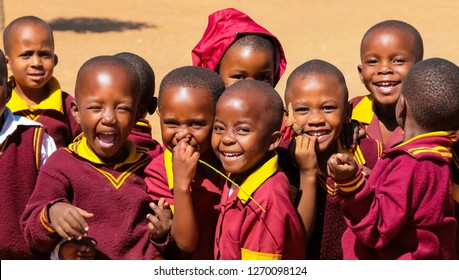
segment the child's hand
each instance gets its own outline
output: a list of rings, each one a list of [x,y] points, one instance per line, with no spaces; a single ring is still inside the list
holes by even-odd
[[[69,240],[74,239],[80,240],[87,235],[89,228],[88,224],[86,222],[85,218],[90,218],[94,216],[93,214],[67,203],[63,202],[57,202],[49,208],[49,215],[51,224],[55,230],[61,237]]]
[[[95,260],[96,248],[97,242],[91,238],[85,237],[80,240],[73,239],[62,243],[59,249],[59,260]]]
[[[316,136],[309,137],[304,134],[301,134],[294,137],[289,146],[289,150],[295,160],[300,172],[309,172],[315,176],[317,172],[317,160],[315,148],[317,140]]]
[[[180,191],[184,191],[189,192],[189,187],[195,175],[197,166],[199,159],[200,155],[198,151],[194,147],[189,144],[190,140],[189,138],[184,138],[178,142],[173,151],[172,166],[174,177],[174,188],[178,187]]]
[[[358,166],[352,157],[347,154],[338,153],[332,155],[327,162],[327,168],[329,176],[335,181],[345,181],[351,178],[356,174],[358,170]]]
[[[342,131],[340,135],[340,140],[342,145],[344,149],[348,150],[349,152],[353,152],[359,139],[365,137],[366,133],[365,129],[364,128],[359,122],[352,120],[348,124],[347,122],[343,123],[343,127]]]
[[[160,198],[157,205],[152,201],[149,205],[156,215],[149,214],[147,215],[148,223],[148,227],[150,231],[152,239],[156,241],[161,239],[169,233],[172,223],[172,212],[164,198]]]

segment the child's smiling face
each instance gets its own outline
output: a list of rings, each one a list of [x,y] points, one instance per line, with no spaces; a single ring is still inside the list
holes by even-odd
[[[349,117],[350,110],[349,105],[345,97],[345,92],[343,86],[339,84],[338,79],[332,75],[322,74],[306,76],[304,79],[300,76],[295,78],[286,90],[286,104],[291,104],[294,118],[297,124],[301,126],[303,133],[307,136],[316,136],[319,149],[316,153],[324,152],[338,138],[343,126],[343,122]]]
[[[162,137],[162,141],[168,150],[172,151],[179,141],[184,138],[189,138],[189,144],[194,147],[202,154],[209,150],[214,114],[214,101],[210,92],[203,88],[197,88],[173,86],[169,86],[164,89],[159,106],[160,125]]]
[[[377,102],[383,105],[395,105],[400,94],[401,85],[409,70],[416,62],[415,51],[415,40],[413,35],[406,31],[394,28],[374,30],[363,39],[361,50],[361,63],[358,67],[361,80],[369,92],[371,92]]]
[[[124,154],[123,147],[136,121],[136,116],[137,104],[139,101],[138,94],[133,91],[133,83],[128,77],[125,72],[113,67],[102,68],[94,67],[84,73],[77,88],[76,97],[76,106],[72,107],[76,120],[81,126],[91,148],[101,159],[108,163],[122,161]]]
[[[276,130],[268,125],[270,116],[265,112],[264,101],[260,100],[260,96],[256,97],[250,92],[232,92],[231,95],[223,95],[217,103],[216,113],[212,138],[212,146],[217,156],[221,162],[226,172],[234,174],[241,174],[250,173],[253,168],[258,166],[269,150],[274,149],[273,142],[273,131]]]

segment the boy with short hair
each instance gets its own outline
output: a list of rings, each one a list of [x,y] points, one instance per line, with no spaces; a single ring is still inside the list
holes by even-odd
[[[149,204],[151,200],[147,193],[147,188],[143,178],[143,169],[151,161],[151,157],[142,149],[138,150],[127,138],[136,121],[139,98],[139,83],[137,74],[131,65],[121,58],[113,56],[99,56],[86,61],[78,72],[75,90],[75,100],[72,104],[72,111],[75,118],[81,125],[84,133],[67,148],[57,150],[40,171],[35,189],[22,216],[22,227],[26,241],[33,249],[49,253],[62,238],[74,241],[79,241],[88,246],[96,246],[95,259],[153,259],[160,256],[151,242],[146,216],[150,213]]]
[[[289,185],[287,177],[278,167],[278,158],[275,149],[282,137],[280,130],[283,118],[283,107],[282,100],[277,92],[268,84],[254,80],[244,80],[234,84],[225,91],[217,103],[212,142],[213,149],[229,177],[224,189],[221,202],[220,214],[216,230],[215,245],[215,259],[304,259],[304,239],[299,219],[288,195]]]
[[[28,247],[23,237],[20,226],[20,217],[25,207],[28,200],[34,189],[38,171],[47,159],[56,149],[53,139],[46,133],[40,124],[20,116],[14,116],[10,110],[5,106],[11,96],[11,84],[7,82],[8,73],[3,52],[0,49],[0,183],[0,202],[2,206],[0,209],[0,217],[2,220],[2,226],[0,230],[0,259],[4,260],[9,259],[24,259],[47,258],[46,254],[39,254]]]
[[[456,259],[455,237],[456,225],[450,168],[452,140],[456,139],[455,132],[459,127],[459,68],[449,61],[439,58],[431,58],[418,63],[412,67],[404,81],[396,109],[397,122],[404,131],[404,142],[383,152],[368,179],[363,178],[360,169],[350,157],[342,154],[335,154],[328,160],[328,168],[339,189],[340,204],[344,212],[348,227],[342,239],[344,259]]]
[[[57,56],[54,52],[54,40],[52,30],[48,23],[35,16],[26,16],[15,19],[3,31],[3,40],[7,64],[12,73],[11,79],[13,86],[12,96],[7,105],[14,114],[23,116],[41,123],[54,140],[57,147],[67,147],[81,131],[80,127],[71,115],[71,102],[75,99],[61,89],[59,83],[53,76],[53,71],[58,61]]]
[[[307,242],[307,259],[342,259],[341,237],[346,227],[345,221],[337,199],[336,188],[326,169],[327,160],[333,153],[345,151],[340,142],[339,137],[345,124],[350,122],[350,106],[348,102],[348,91],[344,76],[340,70],[330,63],[317,59],[306,62],[296,68],[289,76],[284,97],[285,105],[289,108],[289,117],[293,118],[298,134],[290,140],[284,141],[277,150],[279,154],[280,165],[286,173],[295,192],[295,205],[302,220],[305,237]],[[349,153],[360,165],[372,169],[381,151],[381,145],[375,140],[368,138],[364,138],[359,140],[353,153]]]
[[[166,258],[177,259],[193,259],[198,260],[213,259],[213,243],[218,216],[222,190],[225,180],[219,174],[203,163],[209,164],[220,171],[222,167],[211,148],[211,135],[215,113],[215,104],[225,88],[223,81],[217,73],[205,68],[193,66],[184,66],[173,70],[164,77],[161,83],[158,99],[158,109],[163,144],[166,148],[164,153],[153,160],[147,167],[145,171],[145,178],[150,194],[156,199],[164,198],[174,212],[171,231],[169,235],[175,241],[168,244],[166,250],[167,254]]]
[[[128,138],[131,141],[139,147],[145,148],[150,155],[154,158],[163,152],[162,146],[156,140],[152,139],[152,129],[150,123],[146,118],[147,114],[151,115],[155,112],[157,105],[157,99],[154,95],[155,89],[155,75],[153,70],[149,63],[143,58],[136,54],[128,52],[122,52],[114,55],[124,59],[132,65],[138,74],[140,85],[140,98],[138,114],[139,115],[138,120],[131,132]]]
[[[369,95],[355,97],[350,101],[353,106],[352,119],[361,123],[366,131],[367,137],[381,141],[384,150],[403,141],[403,132],[396,122],[395,109],[403,81],[412,66],[423,59],[423,42],[420,34],[415,28],[406,22],[395,20],[387,20],[373,26],[364,34],[360,47],[361,65],[358,65],[360,79],[370,93]]]

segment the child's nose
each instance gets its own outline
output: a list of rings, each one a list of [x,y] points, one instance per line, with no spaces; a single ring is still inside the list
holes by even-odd
[[[41,65],[41,60],[39,56],[37,55],[33,55],[31,58],[32,64],[36,66]]]
[[[179,141],[184,138],[187,137],[191,136],[189,132],[188,127],[184,126],[180,126],[175,135],[175,139],[176,137],[177,141]]]
[[[307,121],[308,125],[313,126],[322,125],[324,123],[324,119],[322,113],[318,112],[310,112],[310,116]]]
[[[115,115],[113,110],[106,110],[104,113],[103,120],[102,118],[103,123],[108,124],[112,124],[116,122]]]
[[[392,64],[389,62],[381,62],[378,69],[378,73],[381,74],[386,74],[393,73]]]
[[[235,142],[235,140],[234,133],[231,131],[227,131],[225,132],[224,132],[221,138],[221,142],[225,144],[225,145],[229,145]]]

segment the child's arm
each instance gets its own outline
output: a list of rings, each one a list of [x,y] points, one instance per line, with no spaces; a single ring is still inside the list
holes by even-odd
[[[192,146],[188,144],[188,139],[184,138],[176,146],[173,152],[173,164],[174,184],[173,188],[174,196],[174,217],[172,223],[171,234],[179,248],[184,251],[191,252],[195,250],[198,239],[198,228],[191,196],[190,186],[195,175],[200,153]]]
[[[316,207],[316,195],[317,173],[317,159],[315,151],[315,148],[317,137],[310,138],[301,134],[294,138],[294,143],[292,140],[290,149],[293,149],[296,163],[299,169],[300,177],[299,197],[300,197],[297,209],[302,224],[306,243],[307,243],[312,232],[315,219]]]

